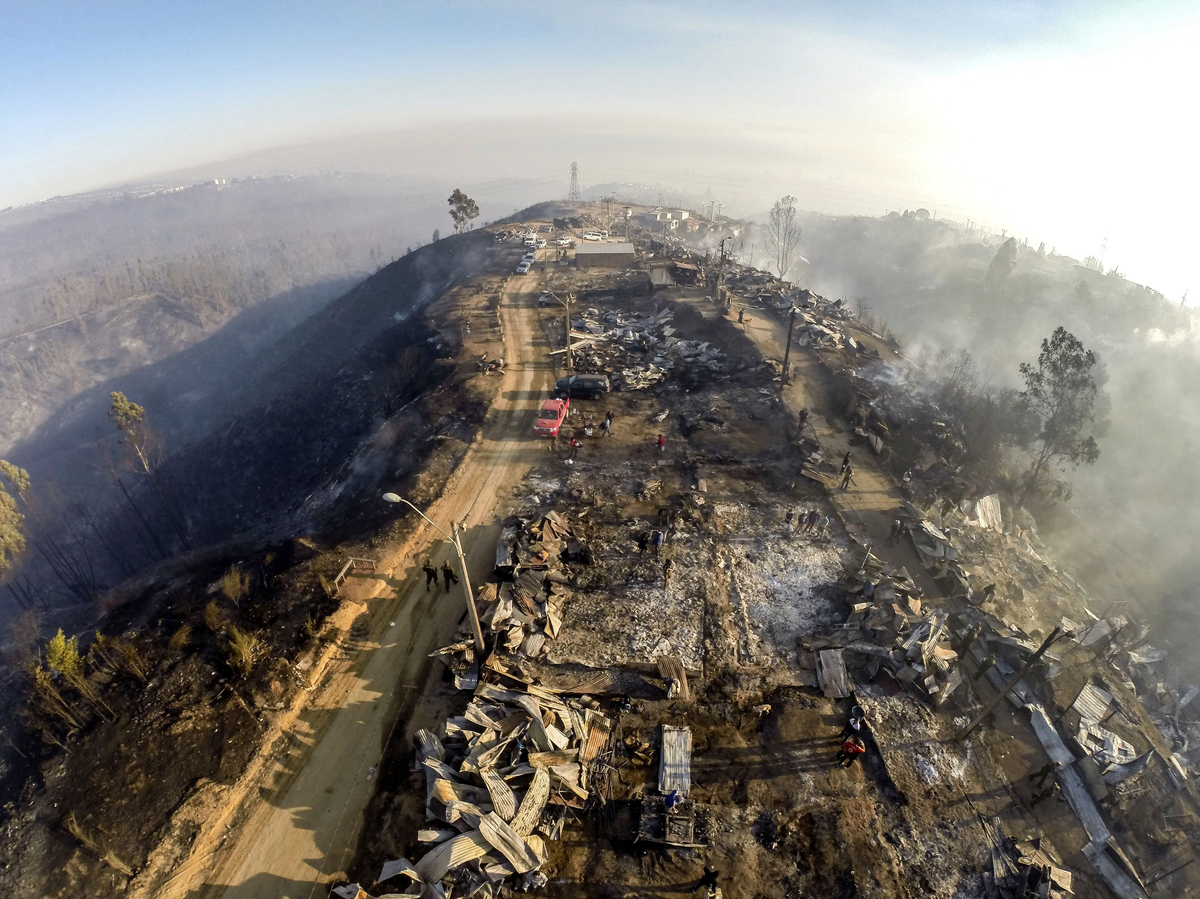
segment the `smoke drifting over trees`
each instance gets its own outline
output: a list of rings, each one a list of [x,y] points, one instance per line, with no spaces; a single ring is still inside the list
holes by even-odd
[[[1021,412],[1010,401],[1024,385],[1019,371],[1045,339],[1061,327],[1085,347],[1078,360],[1095,381],[1094,422],[1078,432],[1096,443],[1069,442],[1081,465],[1067,477],[1074,494],[1069,504],[1038,510],[1044,534],[1058,546],[1068,566],[1099,592],[1137,597],[1152,622],[1162,627],[1196,613],[1191,586],[1200,574],[1193,547],[1200,532],[1200,498],[1193,474],[1200,430],[1200,317],[1152,288],[1012,237],[1000,238],[966,226],[907,213],[876,218],[801,214],[808,264],[791,277],[823,294],[861,302],[880,329],[896,334],[911,357],[959,359],[960,374],[946,383],[973,376],[989,399],[1010,414]],[[1070,418],[1088,418],[1083,408],[1071,408]],[[971,361],[964,365],[959,354],[965,350]]]

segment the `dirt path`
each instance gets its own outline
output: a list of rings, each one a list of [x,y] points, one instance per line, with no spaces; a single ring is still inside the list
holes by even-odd
[[[289,734],[292,749],[276,760],[257,786],[259,795],[226,845],[209,850],[199,845],[161,896],[194,899],[305,899],[326,894],[321,884],[337,878],[357,841],[362,811],[371,796],[373,774],[389,739],[403,739],[403,713],[425,685],[441,673],[426,655],[449,637],[465,613],[461,592],[426,592],[419,565],[424,558],[455,560],[453,549],[427,525],[416,537],[380,552],[381,574],[351,579],[345,595],[363,604],[344,649],[323,687]],[[481,584],[494,563],[498,503],[525,474],[540,447],[530,437],[534,399],[548,390],[550,374],[532,300],[541,281],[532,275],[514,281],[503,292],[502,310],[508,366],[500,392],[481,433],[428,516],[446,528],[451,520],[465,521],[464,546],[473,583]]]
[[[805,406],[810,410],[809,423],[813,433],[832,461],[839,464],[846,451],[852,452],[853,484],[847,491],[832,489],[829,495],[851,534],[861,543],[868,544],[875,555],[895,566],[904,568],[928,596],[942,596],[941,590],[922,566],[916,553],[907,540],[893,546],[888,539],[895,510],[902,504],[902,497],[892,477],[881,469],[868,447],[850,445],[851,431],[837,422],[828,408],[821,383],[822,369],[813,351],[805,347],[793,346],[789,362],[794,371],[793,383],[784,388],[783,395],[785,406],[794,416]],[[764,357],[783,361],[788,325],[759,313],[744,328],[747,335],[759,348]]]

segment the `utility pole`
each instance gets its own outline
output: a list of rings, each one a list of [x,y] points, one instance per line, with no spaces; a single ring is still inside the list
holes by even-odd
[[[468,572],[467,560],[461,544],[461,523],[452,521],[451,527],[452,533],[448,534],[413,504],[408,500],[393,493],[385,493],[382,498],[387,502],[402,504],[410,508],[446,538],[455,549],[459,561],[468,615],[476,645],[477,656],[481,666],[486,650],[486,645],[474,600]]]
[[[566,330],[566,337],[565,354],[567,371],[573,369],[571,322],[571,305],[573,301],[573,293],[568,293],[565,300],[550,291],[545,292],[564,307]]]
[[[961,742],[969,736],[995,707],[1040,659],[1059,638],[1062,629],[1056,626],[1040,647],[1018,672],[1014,675],[1006,685],[967,726],[957,737],[957,741]]]
[[[581,198],[581,193],[579,185],[577,163],[573,161],[570,168],[571,176],[568,198],[568,202],[578,202]]]
[[[573,294],[568,293],[566,301],[563,304],[565,308],[566,322],[566,366],[568,371],[573,371],[573,358],[571,345],[572,341],[571,326],[571,304],[573,300]]]
[[[789,383],[789,362],[793,331],[797,310],[793,303],[791,308],[787,338],[785,349],[785,356],[783,362],[783,371],[781,379],[780,388],[781,393],[786,384]]]

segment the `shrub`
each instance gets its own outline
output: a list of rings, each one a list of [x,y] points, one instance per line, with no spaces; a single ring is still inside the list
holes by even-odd
[[[229,629],[229,643],[227,649],[227,660],[231,668],[242,677],[248,676],[253,667],[261,642],[257,635],[251,632],[241,630],[231,625]]]
[[[189,644],[192,629],[190,624],[183,623],[171,637],[168,643],[168,648],[173,655],[180,655]]]
[[[127,877],[134,876],[131,868],[118,858],[112,850],[102,846],[84,830],[77,820],[74,812],[70,812],[65,821],[66,829],[88,850],[98,857],[103,862]]]
[[[209,601],[206,605],[204,613],[204,621],[209,630],[216,632],[222,630],[227,623],[227,618],[216,599]]]
[[[241,571],[237,566],[233,564],[222,577],[220,584],[221,592],[237,606],[241,598],[247,594],[250,581],[249,575]]]

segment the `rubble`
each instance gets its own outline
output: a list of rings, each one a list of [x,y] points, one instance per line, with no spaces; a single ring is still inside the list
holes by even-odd
[[[547,857],[545,841],[561,834],[562,814],[604,805],[608,801],[614,721],[606,715],[554,690],[523,681],[516,671],[490,657],[485,669],[488,680],[480,683],[463,714],[446,719],[441,736],[422,729],[414,736],[417,764],[426,776],[426,816],[442,824],[421,831],[421,840],[435,846],[413,866],[403,859],[385,866],[379,881],[404,873],[413,880],[411,889],[425,896],[430,889],[442,895],[498,896],[502,888],[519,889],[539,881],[536,875]],[[544,519],[535,526],[540,534],[566,536],[564,519]]]
[[[726,366],[721,350],[705,341],[679,339],[670,323],[675,315],[668,307],[647,316],[588,308],[572,321],[572,347],[577,367],[613,373],[620,386],[629,389],[641,389],[663,381],[678,365],[702,365],[714,373],[725,372]]]

